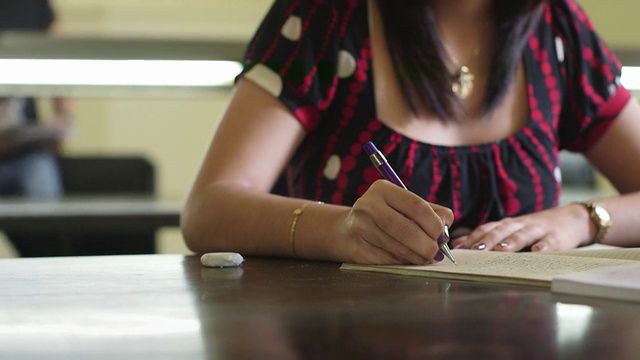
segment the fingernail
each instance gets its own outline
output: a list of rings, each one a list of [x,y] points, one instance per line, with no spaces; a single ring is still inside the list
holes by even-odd
[[[438,251],[434,257],[434,261],[435,260],[438,262],[440,262],[444,260],[444,254],[440,251]]]
[[[467,248],[464,244],[460,244],[456,246],[455,245],[454,249],[467,249]]]
[[[546,247],[545,245],[537,244],[536,244],[531,247],[532,252],[533,251],[543,251]]]
[[[440,235],[437,239],[438,246],[439,245],[441,245],[445,243],[446,241],[446,239],[444,233]]]
[[[486,245],[482,243],[478,243],[473,246],[473,249],[480,250],[484,250],[486,247]]]
[[[500,242],[499,245],[500,247],[505,248],[510,246],[511,245],[507,242]]]

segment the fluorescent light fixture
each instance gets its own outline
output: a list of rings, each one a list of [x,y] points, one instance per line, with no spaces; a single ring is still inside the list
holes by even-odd
[[[0,59],[0,85],[35,86],[53,86],[128,87],[211,88],[229,86],[242,69],[241,63],[233,61],[195,60],[105,60],[82,59]],[[621,82],[629,90],[640,90],[640,67],[624,66],[622,70]]]
[[[210,87],[229,86],[242,69],[240,62],[230,61],[188,60],[76,60],[54,59],[0,59],[0,84],[13,85],[52,85],[71,86],[78,85],[101,86],[147,86],[170,87]]]
[[[632,90],[640,90],[640,67],[624,66],[622,69],[621,82],[627,89]]]

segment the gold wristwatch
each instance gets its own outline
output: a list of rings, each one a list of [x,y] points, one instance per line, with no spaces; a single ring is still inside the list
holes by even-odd
[[[593,202],[587,201],[575,202],[585,207],[589,214],[590,219],[595,222],[596,228],[596,233],[593,239],[592,243],[600,243],[604,238],[607,232],[612,224],[612,219],[610,214],[608,210],[601,204]]]

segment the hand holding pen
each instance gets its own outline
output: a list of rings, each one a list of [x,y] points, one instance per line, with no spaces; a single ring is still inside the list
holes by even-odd
[[[408,189],[406,187],[388,163],[384,156],[375,146],[372,142],[369,142],[364,145],[364,150],[369,156],[374,165],[385,179],[404,189]],[[438,239],[440,251],[452,262],[457,265],[455,260],[452,255],[447,243],[449,239],[448,227],[445,223],[443,234]]]

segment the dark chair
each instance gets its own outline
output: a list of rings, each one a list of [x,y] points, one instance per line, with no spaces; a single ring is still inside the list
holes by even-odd
[[[155,196],[155,171],[153,166],[146,158],[134,156],[66,156],[59,158],[59,164],[65,196],[146,196]]]
[[[135,156],[64,156],[59,159],[59,163],[65,197],[80,197],[106,199],[118,199],[135,197],[150,198],[155,197],[155,171],[153,166],[146,158]],[[139,254],[156,253],[155,238],[155,231],[142,231],[94,229],[90,227],[77,227],[61,230],[57,230],[43,234],[30,233],[8,234],[21,256],[29,257],[40,256],[71,256],[94,255]]]

